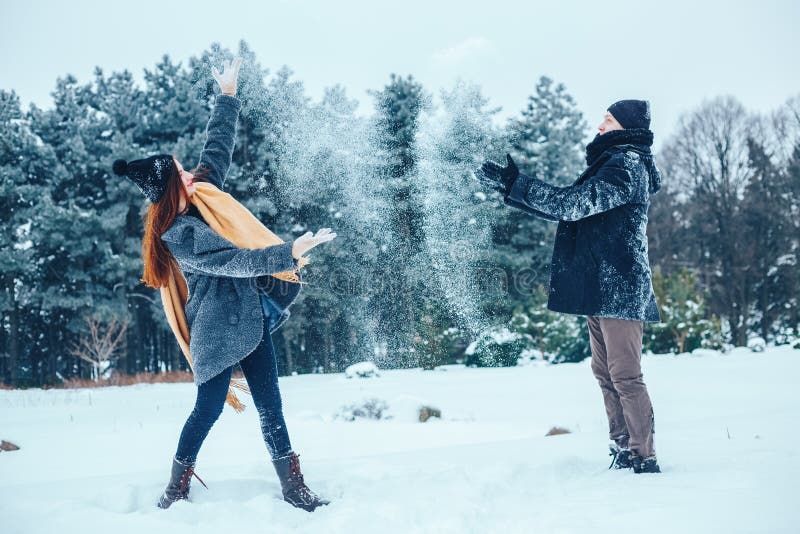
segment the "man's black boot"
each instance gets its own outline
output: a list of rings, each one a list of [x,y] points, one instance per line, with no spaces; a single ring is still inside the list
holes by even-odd
[[[609,469],[628,469],[632,467],[632,459],[633,453],[627,448],[622,448],[612,443],[609,447],[612,458],[611,464],[609,465]]]
[[[645,473],[660,473],[661,471],[655,456],[651,456],[646,458],[642,458],[638,455],[634,455],[631,460],[632,465],[634,472],[638,474]]]

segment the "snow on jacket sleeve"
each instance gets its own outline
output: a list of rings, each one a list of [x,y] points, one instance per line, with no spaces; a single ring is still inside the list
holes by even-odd
[[[538,210],[532,208],[523,203],[510,198],[510,189],[509,192],[505,195],[503,200],[505,204],[545,220],[550,221],[559,221],[559,219],[555,217],[549,215]]]
[[[216,95],[215,105],[207,124],[206,131],[207,138],[201,154],[198,169],[204,168],[208,169],[205,179],[221,190],[228,170],[230,166],[235,145],[236,128],[241,102],[236,96],[223,94]]]
[[[203,225],[196,225],[191,231],[185,230],[181,239],[165,241],[182,270],[213,276],[247,278],[273,274],[297,268],[297,263],[292,254],[293,242],[289,242],[258,249],[239,248],[234,244]]]
[[[513,183],[508,197],[532,209],[540,211],[559,220],[568,221],[575,221],[613,209],[629,202],[633,193],[633,181],[631,173],[626,165],[626,154],[620,153],[613,156],[593,175],[584,181],[565,187],[554,186],[534,177],[520,174]]]

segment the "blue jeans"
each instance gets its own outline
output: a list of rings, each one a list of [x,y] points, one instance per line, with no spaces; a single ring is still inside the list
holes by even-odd
[[[263,296],[261,300],[265,315],[264,334],[260,343],[249,355],[239,362],[243,371],[259,416],[262,433],[268,451],[273,459],[284,457],[292,452],[291,445],[282,410],[282,402],[279,389],[277,363],[274,348],[269,330],[275,319],[275,314],[271,313],[274,306]],[[181,432],[175,457],[185,463],[193,463],[196,459],[201,446],[211,428],[222,412],[228,390],[233,367],[229,368],[198,386],[196,403]]]

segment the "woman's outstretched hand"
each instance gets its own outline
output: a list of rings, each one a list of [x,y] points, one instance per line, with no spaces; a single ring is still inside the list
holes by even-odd
[[[322,243],[330,241],[338,235],[332,232],[330,228],[319,229],[315,235],[310,231],[297,238],[293,243],[292,250],[292,254],[295,259],[297,259],[310,249]]]
[[[212,75],[218,84],[223,94],[232,95],[236,95],[239,69],[242,60],[239,56],[230,61],[223,62],[223,72],[220,74],[215,65],[212,68]]]

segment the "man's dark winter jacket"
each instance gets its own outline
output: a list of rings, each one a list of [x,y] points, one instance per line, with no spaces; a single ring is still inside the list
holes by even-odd
[[[265,329],[275,330],[290,317],[289,307],[298,296],[302,285],[276,279],[268,275],[297,268],[297,262],[292,255],[292,242],[253,250],[240,248],[211,229],[195,209],[177,217],[161,237],[176,259],[186,279],[189,297],[185,308],[187,324],[190,330],[190,349],[194,362],[194,383],[199,385],[250,354],[261,341]],[[207,127],[207,138],[198,167],[208,169],[204,178],[221,190],[232,158],[240,102],[235,96],[219,95]]]
[[[565,313],[656,322],[660,322],[660,315],[653,292],[646,231],[649,197],[660,189],[661,175],[653,160],[648,144],[614,144],[590,158],[591,164],[571,186],[556,187],[537,178],[520,174],[513,182],[504,198],[507,204],[547,220],[559,222],[552,256],[548,309]],[[623,140],[630,134],[605,133]]]

